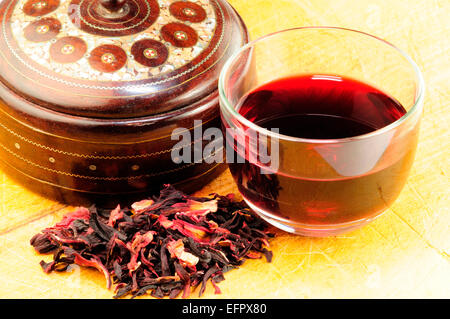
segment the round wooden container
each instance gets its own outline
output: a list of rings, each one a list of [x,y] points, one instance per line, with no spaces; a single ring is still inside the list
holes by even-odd
[[[183,1],[161,0],[10,0],[0,2],[0,160],[3,169],[30,188],[48,197],[70,203],[85,204],[109,199],[158,190],[162,184],[172,184],[188,192],[194,191],[212,179],[220,170],[221,164],[191,163],[176,164],[172,159],[172,150],[179,140],[172,140],[172,132],[177,128],[186,128],[192,132],[191,147],[196,143],[193,132],[196,125],[201,122],[203,132],[209,127],[220,127],[218,107],[217,81],[221,68],[229,56],[248,41],[248,33],[240,17],[225,0],[197,0]]]

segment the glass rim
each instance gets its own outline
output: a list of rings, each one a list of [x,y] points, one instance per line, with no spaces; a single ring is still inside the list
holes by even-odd
[[[422,108],[423,104],[425,85],[422,74],[416,63],[412,59],[406,52],[387,41],[383,39],[365,32],[348,28],[328,26],[309,26],[307,27],[297,27],[282,30],[265,35],[254,40],[243,46],[228,59],[221,71],[218,84],[219,97],[221,101],[220,105],[221,109],[224,108],[231,113],[231,115],[250,128],[265,135],[282,140],[297,142],[321,144],[331,144],[356,141],[367,139],[384,133],[397,127],[403,123],[407,118],[411,117],[411,114],[416,113]],[[274,132],[258,125],[252,122],[239,113],[231,104],[225,94],[226,75],[233,62],[246,50],[265,40],[276,36],[282,33],[305,30],[313,30],[316,29],[327,29],[337,31],[341,31],[352,32],[364,35],[380,41],[394,49],[399,53],[407,60],[414,71],[418,82],[418,85],[413,106],[401,117],[388,125],[374,131],[360,135],[342,138],[332,139],[321,139],[303,138],[295,137]]]

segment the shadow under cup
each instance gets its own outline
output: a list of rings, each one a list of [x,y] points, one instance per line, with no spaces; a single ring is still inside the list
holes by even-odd
[[[424,84],[421,74],[414,62],[404,53],[385,41],[361,32],[347,29],[324,27],[308,27],[286,30],[263,37],[245,46],[230,59],[222,71],[219,83],[222,123],[227,139],[227,163],[241,193],[250,207],[265,220],[282,230],[308,236],[327,236],[339,234],[361,226],[377,217],[391,205],[399,195],[405,183],[413,161],[418,139],[420,121],[423,105]],[[308,139],[282,135],[259,126],[239,113],[242,102],[250,93],[263,85],[278,79],[301,75],[325,75],[349,78],[365,83],[379,90],[400,103],[407,112],[400,118],[388,125],[366,134],[337,139]]]

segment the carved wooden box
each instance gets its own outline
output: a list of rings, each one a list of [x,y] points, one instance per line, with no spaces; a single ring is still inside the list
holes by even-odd
[[[210,180],[220,168],[221,164],[191,163],[175,164],[171,157],[172,148],[179,142],[170,138],[175,128],[194,129],[194,120],[202,120],[203,131],[209,127],[219,127],[217,81],[221,68],[229,56],[248,41],[248,33],[240,17],[225,0],[193,0],[187,1],[153,0],[9,0],[0,2],[0,161],[4,170],[32,189],[46,196],[70,203],[84,203],[119,194],[123,196],[156,190],[163,184],[171,183],[189,192],[199,188]]]

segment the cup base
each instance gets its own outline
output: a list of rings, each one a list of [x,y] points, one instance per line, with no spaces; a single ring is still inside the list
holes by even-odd
[[[277,217],[257,207],[248,200],[244,198],[245,201],[252,210],[264,220],[277,228],[290,233],[303,236],[312,237],[329,237],[343,234],[362,227],[382,215],[381,213],[369,218],[362,219],[347,223],[330,225],[307,225],[294,222]]]

